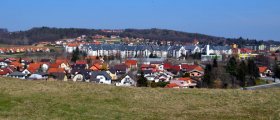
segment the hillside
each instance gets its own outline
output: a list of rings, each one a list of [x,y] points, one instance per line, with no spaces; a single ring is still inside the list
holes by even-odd
[[[79,119],[125,119],[129,120],[134,119],[192,119],[254,119],[280,119],[280,93],[279,89],[272,89],[256,91],[226,90],[190,89],[162,89],[140,88],[126,88],[102,85],[84,83],[33,81],[26,81],[4,78],[0,78],[0,119]]]
[[[241,45],[248,44],[258,44],[262,43],[269,44],[279,44],[279,42],[273,41],[263,41],[249,40],[241,38],[236,39],[236,38],[229,39],[229,38],[218,37],[207,35],[196,33],[192,33],[176,31],[172,30],[160,29],[126,29],[120,32],[104,32],[103,30],[93,29],[66,28],[57,28],[42,27],[38,28],[33,28],[29,30],[25,31],[11,32],[5,29],[0,29],[0,44],[14,44],[23,45],[32,44],[38,42],[47,41],[52,42],[60,39],[67,38],[72,38],[77,37],[83,35],[91,36],[96,34],[108,36],[114,35],[118,35],[122,37],[137,38],[142,38],[159,41],[167,41],[180,42],[184,43],[187,42],[191,42],[196,39],[203,43],[209,43],[222,45],[226,43],[229,44],[233,43],[237,43]]]

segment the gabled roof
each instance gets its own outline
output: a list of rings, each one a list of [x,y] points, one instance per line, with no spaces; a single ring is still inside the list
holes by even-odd
[[[199,65],[191,65],[185,64],[181,64],[182,69],[186,69],[188,71],[192,70],[198,66]]]
[[[13,62],[9,64],[12,66],[17,67],[23,67],[23,65],[21,63],[17,62]]]
[[[198,71],[203,72],[204,70],[202,67],[198,65],[193,65],[183,64],[181,65],[182,69],[186,69],[187,72],[196,71]]]
[[[195,70],[203,72],[205,70],[200,66],[198,66],[193,69]]]
[[[92,78],[93,78],[94,81],[99,82],[98,78],[97,80],[96,77],[99,75],[101,75],[105,77],[107,81],[108,80],[111,80],[112,79],[110,75],[105,71],[93,71],[90,73]]]
[[[90,70],[96,71],[97,70],[101,70],[102,66],[102,64],[98,63],[96,63],[91,66],[93,67],[90,67]]]

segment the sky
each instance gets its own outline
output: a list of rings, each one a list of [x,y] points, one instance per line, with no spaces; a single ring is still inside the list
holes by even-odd
[[[276,40],[280,41],[280,0],[0,0],[0,28],[6,28],[11,31],[27,30],[34,27],[40,27],[45,26],[63,28],[82,28],[105,29],[116,29],[135,28],[139,29],[154,28],[170,29],[194,33],[199,33],[222,37],[233,38],[240,37],[261,40]]]

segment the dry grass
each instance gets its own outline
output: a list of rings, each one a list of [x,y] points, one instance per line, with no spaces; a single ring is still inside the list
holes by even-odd
[[[113,119],[168,119],[166,120],[175,119],[215,119],[213,120],[222,119],[280,119],[280,89],[272,89],[253,91],[229,90],[188,89],[162,89],[140,88],[126,88],[110,86],[85,83],[75,83],[36,81],[26,81],[10,79],[0,78],[0,119],[79,119],[104,119],[108,120]]]

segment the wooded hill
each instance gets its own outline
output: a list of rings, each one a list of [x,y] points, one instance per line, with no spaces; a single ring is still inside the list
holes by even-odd
[[[161,29],[126,29],[120,32],[106,32],[102,30],[98,29],[91,29],[69,28],[57,28],[41,27],[39,28],[33,28],[29,30],[24,31],[10,32],[6,29],[0,29],[0,43],[5,44],[12,44],[23,45],[32,44],[37,42],[46,41],[52,42],[60,39],[67,38],[74,38],[83,35],[91,36],[96,34],[108,36],[117,35],[121,37],[138,38],[150,39],[152,41],[168,41],[185,43],[187,42],[191,43],[192,41],[196,39],[202,43],[206,43],[217,44],[221,45],[235,43],[242,45],[247,44],[280,44],[279,42],[275,41],[262,41],[252,40],[240,38],[230,38],[218,37],[207,35],[196,33],[190,33],[171,30]]]

